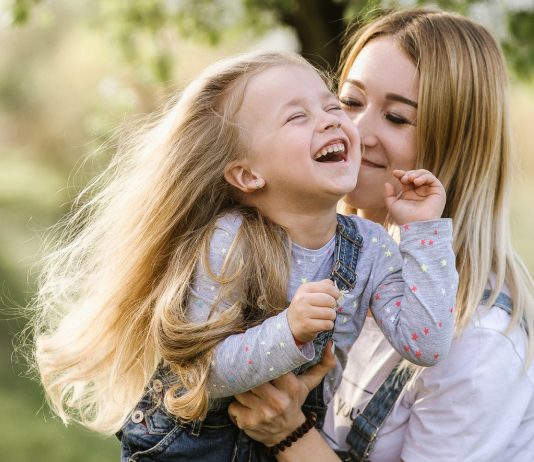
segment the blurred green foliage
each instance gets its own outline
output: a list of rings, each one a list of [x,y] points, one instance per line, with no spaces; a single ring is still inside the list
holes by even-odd
[[[507,18],[508,25],[508,29],[513,32],[503,42],[503,48],[513,69],[522,77],[527,78],[531,76],[534,68],[534,9],[527,11],[520,11],[515,14],[511,15]]]
[[[503,25],[500,38],[514,68],[523,76],[534,69],[534,4],[514,2],[512,7],[499,0],[486,1],[474,0],[438,0],[431,2],[424,0],[403,1],[397,0],[100,0],[93,5],[101,10],[97,21],[106,26],[114,35],[126,55],[132,59],[137,58],[138,39],[147,34],[157,41],[168,30],[174,30],[184,36],[214,44],[219,43],[228,31],[249,29],[258,34],[277,25],[285,26],[294,31],[301,46],[301,53],[316,64],[334,69],[339,57],[340,45],[346,25],[370,11],[377,9],[411,5],[430,5],[465,14],[485,8],[493,14],[497,13]],[[160,81],[166,81],[170,78],[171,58],[165,47],[160,47],[151,58],[151,64]],[[12,0],[13,19],[17,23],[25,22],[31,13],[31,8],[41,0]]]
[[[68,211],[70,202],[83,185],[100,170],[113,151],[116,128],[136,114],[152,111],[169,94],[180,88],[203,67],[220,56],[265,46],[294,46],[297,27],[307,27],[310,31],[302,49],[313,50],[329,30],[320,23],[328,23],[339,31],[344,27],[343,21],[333,21],[319,10],[313,11],[314,1],[286,0],[166,0],[100,0],[11,0],[0,12],[0,40],[3,46],[0,61],[0,406],[0,460],[20,462],[92,462],[118,459],[119,445],[114,438],[104,439],[79,428],[66,428],[50,415],[37,382],[27,378],[27,368],[22,357],[13,347],[14,338],[21,333],[27,321],[23,309],[32,297],[46,230]],[[527,214],[534,191],[534,143],[529,122],[534,119],[534,87],[531,83],[515,81],[512,94],[513,119],[520,159],[512,212],[515,242],[530,269],[534,271],[534,245],[529,235],[534,226],[534,214]],[[532,52],[532,11],[517,11],[506,17],[513,34],[503,40],[515,69],[528,78],[531,72]],[[394,2],[320,1],[335,8],[328,13],[351,19],[361,8]],[[449,6],[467,11],[471,2],[450,1]],[[317,56],[326,52],[324,46],[308,52]],[[298,16],[306,4],[308,16]],[[339,49],[336,35],[331,47]]]

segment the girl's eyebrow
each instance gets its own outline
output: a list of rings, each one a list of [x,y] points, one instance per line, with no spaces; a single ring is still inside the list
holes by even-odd
[[[295,97],[297,98],[293,98],[282,105],[279,112],[281,112],[287,108],[297,106],[302,106],[306,104],[307,102],[306,100],[299,97]],[[337,100],[337,98],[335,94],[329,91],[325,91],[320,94],[320,99],[324,101],[329,99],[336,100]]]
[[[298,106],[303,104],[306,103],[306,100],[302,98],[298,97],[290,99],[286,104],[285,102],[283,106],[282,107],[294,106]],[[323,100],[331,99],[332,98],[336,98],[335,94],[329,91],[325,91],[321,93],[320,98]]]
[[[411,106],[417,109],[418,107],[418,103],[408,98],[398,94],[394,93],[386,93],[385,98],[389,100],[394,101],[400,102]],[[361,81],[353,79],[347,79],[341,84],[341,89],[346,83],[357,87],[364,91],[365,91],[365,85]]]

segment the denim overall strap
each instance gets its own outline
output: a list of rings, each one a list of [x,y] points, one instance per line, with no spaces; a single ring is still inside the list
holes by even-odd
[[[354,420],[346,440],[350,448],[348,452],[336,451],[344,462],[370,462],[369,456],[374,445],[377,434],[393,408],[397,399],[407,383],[416,371],[413,367],[400,367],[403,362],[402,359],[395,367],[362,411]],[[512,299],[504,293],[500,293],[493,305],[502,309],[511,315],[512,309]],[[483,304],[489,299],[491,292],[486,289],[480,303]]]
[[[513,304],[511,298],[507,295],[501,292],[497,297],[492,306],[496,306],[507,312],[510,315],[512,315],[512,308]],[[481,304],[483,304],[489,300],[491,294],[491,290],[484,290],[483,296],[481,300]]]
[[[380,428],[387,418],[404,387],[409,380],[413,375],[416,370],[412,367],[401,367],[403,361],[400,361],[395,367],[368,403],[363,411],[357,415],[347,436],[346,440],[350,448],[348,453],[338,453],[342,458],[343,461],[352,462],[369,462],[368,458]]]
[[[339,214],[337,216],[338,223],[336,233],[336,243],[334,259],[334,264],[330,276],[330,278],[340,290],[349,291],[355,287],[357,276],[356,268],[360,251],[363,244],[363,239],[359,232],[356,224],[352,218]]]
[[[360,250],[362,246],[363,238],[359,233],[356,223],[351,218],[337,213],[337,224],[335,241],[334,262],[329,278],[336,284],[337,288],[343,291],[350,291],[354,288],[357,278],[357,274],[356,269]],[[325,346],[332,337],[334,328],[333,330],[320,332],[313,342],[315,351],[314,359],[293,371],[297,374],[301,374],[321,360]]]

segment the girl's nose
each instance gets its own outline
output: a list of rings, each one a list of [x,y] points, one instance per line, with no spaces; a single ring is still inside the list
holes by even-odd
[[[341,120],[336,115],[332,114],[326,114],[324,118],[321,120],[320,125],[320,129],[321,131],[325,131],[334,128],[340,128],[341,126]]]

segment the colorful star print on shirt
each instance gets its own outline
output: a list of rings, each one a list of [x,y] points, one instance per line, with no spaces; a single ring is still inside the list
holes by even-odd
[[[325,400],[331,396],[345,364],[348,351],[358,336],[369,308],[388,341],[401,355],[416,364],[431,366],[447,353],[452,337],[454,322],[454,307],[457,284],[454,255],[452,251],[452,222],[448,219],[409,223],[400,228],[401,240],[399,247],[381,225],[353,216],[364,240],[357,266],[358,279],[355,287],[338,306],[334,335],[338,367],[328,375],[325,384]],[[247,330],[242,334],[230,336],[216,347],[209,383],[210,395],[214,398],[235,395],[288,372],[312,359],[315,352],[311,343],[299,347],[295,343],[284,311]],[[332,267],[335,242],[333,237],[326,245],[316,251],[292,244],[291,272],[288,288],[288,301],[292,298],[298,287],[305,281],[315,281],[327,278]],[[240,216],[230,213],[219,220],[211,242],[209,263],[214,274],[219,273],[241,223]],[[189,307],[192,322],[204,322],[207,318],[220,288],[199,265],[191,294]],[[211,316],[217,316],[230,305],[229,301],[215,307]]]

